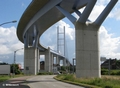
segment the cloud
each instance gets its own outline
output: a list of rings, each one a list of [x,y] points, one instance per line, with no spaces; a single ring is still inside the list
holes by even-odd
[[[89,18],[92,22],[95,21],[104,9],[106,7],[103,5],[95,5],[95,6],[92,11],[89,17]]]
[[[57,29],[58,25],[61,31],[65,25],[66,33],[66,55],[69,59],[71,62],[73,57],[74,59],[75,55],[75,29],[70,27],[70,25],[65,22],[61,20],[62,21],[57,22],[56,24],[52,26],[42,35],[40,39],[41,43],[45,46],[49,46],[53,49],[56,50],[57,48]],[[13,52],[18,49],[23,48],[24,46],[18,39],[16,35],[16,28],[14,27],[6,28],[0,27],[0,59],[1,61],[1,59],[5,61],[10,60],[13,62]],[[120,37],[114,37],[113,38],[114,34],[108,32],[106,28],[102,26],[99,33],[100,35],[100,55],[103,56],[114,58],[119,58],[120,56]],[[98,0],[97,3],[94,8],[89,18],[90,20],[94,21],[99,15],[105,7],[106,5],[110,0]],[[113,17],[117,19],[118,20],[120,20],[120,9],[116,7],[115,8],[111,13],[109,16],[109,17],[113,18]],[[23,55],[23,50],[19,50],[21,51],[17,52],[18,55]],[[24,2],[23,4],[22,2],[22,6],[25,6]],[[20,58],[20,61],[18,62],[22,63]],[[117,4],[120,4],[120,0],[119,3]],[[78,17],[77,15],[74,16]],[[81,12],[83,10],[82,8]],[[18,56],[17,58],[19,58]]]
[[[1,45],[0,50],[0,55],[5,54],[9,54],[14,52],[12,51],[14,51],[24,46],[23,45],[22,43],[18,41],[18,39],[16,35],[16,28],[14,27],[6,28],[0,27],[0,47]]]
[[[100,52],[101,56],[104,56],[108,58],[118,58],[119,60],[120,56],[120,37],[112,37],[115,35],[111,33],[110,35],[107,30],[106,31],[105,27],[101,26],[99,34],[100,34]]]
[[[120,20],[120,14],[119,16],[120,12],[120,1],[118,1],[108,16],[110,18],[115,18],[116,20]],[[95,7],[96,8],[95,12],[97,12],[102,9],[108,5],[108,3],[112,0],[98,0],[98,1]],[[102,6],[102,7],[101,8],[101,6]],[[98,11],[97,11],[97,10],[98,10]]]
[[[95,4],[100,5],[105,5],[109,3],[111,1],[109,0],[97,0],[97,3]]]
[[[67,38],[69,38],[69,40],[74,40],[75,35],[74,34],[74,29],[70,27],[70,25],[61,20],[62,21],[60,21],[55,25],[59,26],[59,30],[62,30],[62,32],[65,26],[66,39]]]
[[[1,60],[0,63],[3,63]]]
[[[120,20],[120,8],[115,8],[115,10],[110,14],[110,18],[115,18],[116,20]]]
[[[108,30],[110,29],[107,29],[103,26],[101,26],[99,34],[100,38],[100,55],[102,56],[106,56],[108,58],[118,58],[119,60],[120,56],[120,37],[112,37],[116,34],[110,33],[108,33]],[[96,19],[104,9],[106,6],[110,1],[111,0],[98,0],[96,5],[94,7],[89,17],[89,18],[92,22],[96,20]],[[113,18],[117,20],[120,20],[120,16],[119,13],[120,15],[120,10],[119,6],[120,8],[119,4],[120,6],[120,0],[108,16],[108,18]],[[78,18],[77,14],[76,16],[75,14],[74,16]],[[82,12],[84,9],[79,10]]]
[[[25,7],[27,6],[23,3],[22,2],[21,7]]]
[[[95,5],[93,9],[90,14],[89,18],[88,19],[92,21],[92,22],[96,20],[97,18],[101,13],[104,9],[106,7],[103,5]],[[76,13],[72,14],[78,19],[79,17]],[[79,10],[81,13],[83,12],[85,8],[83,8]]]
[[[98,0],[91,13],[88,19],[92,21],[93,22],[94,22],[104,9],[108,4],[110,1],[111,0]],[[110,18],[115,18],[116,20],[120,20],[120,14],[119,16],[120,12],[120,1],[118,2],[117,3],[112,10],[108,16]],[[85,7],[81,9],[78,11],[83,12],[84,11]],[[79,18],[77,14],[74,13],[74,16],[78,19]]]
[[[66,55],[69,59],[71,62],[73,57],[74,59],[75,55],[75,29],[70,27],[70,25],[61,20],[62,21],[60,21],[48,29],[43,35],[41,39],[41,40],[43,44],[43,45],[48,46],[49,46],[54,50],[58,49],[57,48],[57,28],[59,25],[60,30],[63,30],[64,25],[65,26],[66,32]],[[99,32],[100,41],[99,39],[100,51],[100,56],[104,56],[108,58],[118,58],[119,60],[120,54],[120,37],[112,37],[115,35],[112,33],[108,33],[107,29],[103,26],[101,26]]]
[[[73,52],[75,52],[75,32],[74,28],[71,28],[70,25],[61,20],[62,21],[57,22],[56,24],[52,26],[41,36],[40,41],[42,44],[43,45],[48,47],[48,46],[53,50],[57,51],[57,27],[59,26],[60,33],[62,31],[63,31],[65,25],[65,34],[66,32],[65,38],[66,40],[65,41],[66,52],[66,56],[70,58],[68,59],[71,59],[76,56],[74,54]],[[60,47],[59,51],[63,53],[61,54],[65,53],[62,51],[64,51],[64,47]],[[64,42],[60,42],[63,43],[64,43]]]

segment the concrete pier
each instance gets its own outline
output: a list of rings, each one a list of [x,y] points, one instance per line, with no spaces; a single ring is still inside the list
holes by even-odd
[[[76,30],[76,65],[77,63],[76,68],[76,75],[78,78],[83,77],[101,77],[100,70],[100,66],[99,51],[99,37],[98,37],[99,35],[98,34],[99,26],[95,25],[92,23],[84,23],[76,22],[75,28]]]
[[[32,47],[28,48],[25,48],[24,51],[24,74],[28,74],[31,75],[29,74],[36,75],[38,73],[39,69],[39,67],[38,67],[40,63],[37,62],[39,62],[39,58],[38,51],[40,51],[36,48]]]
[[[50,51],[50,48],[47,48],[49,49],[45,51],[45,71],[47,72],[51,72],[52,70],[52,59]]]

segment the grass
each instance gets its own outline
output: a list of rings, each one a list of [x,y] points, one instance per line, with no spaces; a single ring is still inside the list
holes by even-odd
[[[103,88],[120,88],[120,76],[102,76],[102,78],[76,78],[75,75],[71,74],[63,74],[65,75],[61,75],[55,76],[60,80],[69,81],[70,82],[74,82],[74,84],[80,84],[78,83],[83,84],[91,85]],[[92,87],[95,88],[97,87]]]
[[[14,77],[12,75],[11,77],[8,75],[0,75],[0,82],[1,82],[11,79],[9,78],[13,78],[15,77],[16,78],[17,77],[21,77],[25,75],[15,75]]]
[[[11,78],[7,75],[0,75],[0,82],[6,81],[7,80]]]

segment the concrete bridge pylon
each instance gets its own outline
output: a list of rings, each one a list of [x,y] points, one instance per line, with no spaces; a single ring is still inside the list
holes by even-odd
[[[75,31],[76,35],[76,76],[79,77],[101,77],[100,70],[100,65],[99,50],[99,38],[98,36],[99,26],[93,24],[87,23],[89,24],[85,24],[78,22],[77,22],[75,26],[76,32]]]
[[[99,28],[103,22],[114,6],[117,2],[119,0],[111,0],[104,10],[103,11],[96,20],[95,22],[90,22],[90,20],[88,18],[97,0],[90,0],[89,3],[87,3],[86,7],[82,13],[78,10],[77,10],[76,6],[77,8],[77,3],[74,4],[73,9],[75,13],[79,16],[79,18],[78,20],[67,11],[63,8],[60,5],[60,4],[55,7],[62,13],[74,24],[75,28],[75,32],[76,40],[75,38],[76,48],[76,77],[80,78],[83,77],[96,77],[100,78],[101,76],[100,62],[99,51],[99,38],[98,31],[99,33]]]
[[[114,7],[118,0],[111,0],[102,12],[94,22],[90,22],[89,18],[88,20],[90,14],[94,7],[97,0],[33,0],[26,10],[22,16],[18,25],[17,31],[17,35],[19,39],[22,43],[24,43],[25,52],[24,55],[24,64],[25,74],[37,74],[39,67],[39,62],[38,58],[42,51],[46,57],[46,65],[45,70],[49,72],[51,72],[53,67],[54,55],[55,54],[62,57],[63,59],[64,57],[60,55],[41,45],[39,39],[46,30],[55,23],[65,17],[66,17],[73,23],[75,27],[75,31],[76,35],[75,34],[76,52],[76,77],[80,78],[85,77],[101,77],[100,71],[101,71],[100,67],[99,48],[99,38],[98,31],[99,33],[99,28],[112,9]],[[74,12],[79,16],[79,19],[77,19],[72,15],[70,14]],[[82,9],[80,8],[85,7],[84,11],[82,13],[77,9]],[[59,60],[58,58],[57,62],[58,64],[60,59],[61,61],[61,59],[59,56]]]
[[[39,72],[40,66],[40,65],[39,61],[40,63],[39,58],[40,58],[39,55],[39,50],[38,49],[34,47],[29,47],[31,48],[24,48],[24,74],[28,75],[32,74],[37,75],[37,73]]]

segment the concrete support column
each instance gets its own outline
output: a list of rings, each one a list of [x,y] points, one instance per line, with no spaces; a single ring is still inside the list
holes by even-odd
[[[29,74],[36,75],[37,73],[37,69],[36,71],[37,65],[37,48],[31,47],[29,48],[24,48],[24,74]]]
[[[37,69],[37,73],[39,73],[40,67],[40,60],[39,49],[37,49],[37,63],[36,61],[37,65],[36,67],[37,67],[36,71]]]
[[[51,65],[50,71],[53,72],[53,62],[54,64],[53,60],[54,62],[54,57],[52,53],[51,54],[50,66]]]
[[[56,64],[59,64],[59,58],[60,57],[56,56]]]
[[[27,31],[26,34],[24,36],[24,47],[27,48],[28,48],[29,44],[28,41],[29,43],[29,35]]]
[[[63,66],[66,66],[66,60],[67,59],[63,58]]]
[[[51,65],[50,61],[50,57],[51,59],[50,54],[50,48],[48,48],[47,52],[46,50],[45,59],[45,71],[50,72],[50,67],[51,69],[50,63]]]
[[[95,25],[92,23],[84,23],[76,22],[75,28],[76,30],[76,77],[80,78],[81,77],[101,77],[100,70],[100,65],[99,50],[99,40],[98,36],[99,26]]]

